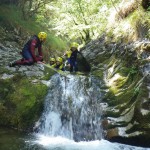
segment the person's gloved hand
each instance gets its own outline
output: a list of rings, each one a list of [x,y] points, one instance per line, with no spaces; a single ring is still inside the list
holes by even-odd
[[[41,56],[37,56],[36,58],[36,62],[41,61],[43,61],[43,57]]]

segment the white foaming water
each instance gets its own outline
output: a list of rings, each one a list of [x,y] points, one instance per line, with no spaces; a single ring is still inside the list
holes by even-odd
[[[86,142],[87,141],[74,142],[76,141],[71,140],[61,137],[53,137],[41,135],[37,135],[37,140],[33,142],[35,143],[33,144],[38,144],[43,146],[44,148],[44,150],[150,150],[150,148],[145,148],[132,146],[121,144],[116,143],[112,143],[108,141],[104,140],[98,140]]]
[[[49,135],[50,133],[51,136],[55,136],[55,134],[59,133],[59,130],[62,124],[61,123],[61,122],[59,114],[57,114],[54,112],[49,112],[47,115],[47,119],[45,121],[45,127],[44,134],[47,135],[47,134]],[[49,131],[50,130],[52,131],[48,134],[48,132],[46,131]]]
[[[148,150],[148,148],[143,148],[126,145],[115,143],[111,143],[107,141],[102,139],[102,132],[100,119],[102,114],[102,106],[100,105],[102,97],[102,93],[100,91],[100,81],[91,78],[75,76],[69,75],[68,78],[61,77],[58,75],[56,75],[51,78],[50,83],[50,89],[45,101],[45,106],[43,114],[41,118],[38,122],[38,129],[37,127],[38,132],[36,135],[36,140],[32,141],[32,145],[39,145],[41,150]],[[74,140],[78,141],[80,142],[75,142]]]

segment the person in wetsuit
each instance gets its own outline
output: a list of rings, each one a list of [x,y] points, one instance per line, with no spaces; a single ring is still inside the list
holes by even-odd
[[[35,35],[32,37],[31,38],[24,46],[24,48],[23,48],[21,53],[23,58],[14,62],[12,62],[8,65],[11,67],[13,67],[17,65],[31,65],[35,63],[43,61],[42,46],[42,44],[46,41],[47,35],[45,32],[39,32],[39,34],[37,35]],[[36,49],[38,49],[38,55],[34,54],[36,53]]]
[[[74,72],[78,71],[77,62],[77,54],[81,52],[78,51],[78,44],[74,42],[73,42],[70,47],[70,50],[66,51],[67,52],[63,55],[66,55],[68,59],[69,69],[70,67],[70,72]]]
[[[56,64],[55,68],[60,70],[64,71],[64,67],[63,60],[61,57],[57,57],[56,60]]]

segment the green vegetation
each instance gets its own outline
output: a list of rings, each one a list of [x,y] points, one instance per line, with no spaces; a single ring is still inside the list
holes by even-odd
[[[46,45],[45,50],[46,48],[48,52],[45,51],[45,53],[49,53],[49,50],[57,51],[61,51],[65,49],[66,45],[65,41],[61,40],[62,39],[55,36],[54,37],[54,33],[48,30],[46,26],[45,28],[43,25],[43,22],[39,23],[38,24],[36,18],[29,18],[28,20],[24,20],[24,19],[22,16],[22,11],[17,6],[13,5],[0,5],[0,11],[1,9],[0,18],[0,25],[8,30],[8,31],[13,29],[18,30],[19,33],[20,31],[20,34],[19,36],[29,36],[29,37],[35,34],[37,34],[41,31],[45,31],[48,33],[48,37],[46,43]],[[24,34],[25,35],[21,35],[23,32]]]
[[[136,10],[128,17],[128,19],[129,21],[133,29],[134,29],[136,38],[140,37],[141,38],[149,38],[150,36],[149,30],[150,22],[150,13],[148,10],[147,13],[144,9],[140,8]],[[142,19],[143,18],[145,19]]]
[[[27,21],[22,18],[22,14],[19,8],[18,10],[18,7],[13,5],[12,5],[1,5],[0,7],[1,11],[0,18],[1,24],[5,24],[6,26],[6,27],[11,25],[15,25],[19,27],[20,26],[32,33],[32,34],[37,33],[40,31],[40,27],[38,25],[37,26],[33,20],[29,20]],[[5,23],[10,23],[8,24]]]
[[[32,128],[36,120],[37,121],[38,120],[41,113],[43,109],[43,101],[45,96],[47,92],[47,87],[44,85],[39,83],[35,84],[31,83],[28,79],[20,75],[15,75],[12,79],[2,80],[1,78],[0,83],[0,125],[18,128],[18,129],[25,130]]]
[[[150,12],[143,8],[142,3],[140,6],[137,1],[129,2],[123,2],[120,0],[110,1],[88,0],[67,0],[64,4],[64,0],[54,1],[42,0],[30,0],[30,2],[26,0],[25,1],[21,0],[13,0],[16,2],[13,6],[10,1],[10,5],[1,5],[0,7],[1,11],[0,18],[1,21],[8,20],[21,26],[29,32],[33,34],[38,33],[41,29],[49,31],[48,43],[50,44],[51,49],[62,50],[66,49],[66,40],[68,44],[72,41],[76,41],[81,44],[83,44],[104,34],[104,33],[108,36],[107,39],[119,42],[123,41],[126,42],[132,41],[138,38],[149,38],[149,34],[150,16]],[[143,30],[145,32],[139,32]]]

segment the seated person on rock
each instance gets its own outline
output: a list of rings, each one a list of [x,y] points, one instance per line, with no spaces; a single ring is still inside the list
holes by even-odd
[[[56,69],[60,69],[60,70],[64,71],[64,67],[63,60],[61,57],[57,57],[56,62],[56,66],[55,67]]]
[[[43,61],[42,46],[42,44],[46,41],[47,35],[45,32],[41,32],[37,35],[39,36],[35,35],[25,44],[23,49],[21,53],[23,58],[20,60],[13,62],[9,64],[10,67],[14,67],[16,65],[31,65],[35,63],[35,62],[39,62]],[[36,49],[38,49],[38,55],[34,54],[36,53]]]
[[[56,59],[54,58],[50,58],[50,66],[55,67],[56,67]]]
[[[78,44],[74,42],[73,42],[70,47],[70,50],[67,50],[65,54],[63,55],[67,56],[68,60],[69,68],[70,68],[70,72],[74,72],[73,71],[75,72],[78,71],[77,62],[77,53],[81,53],[78,51]]]

